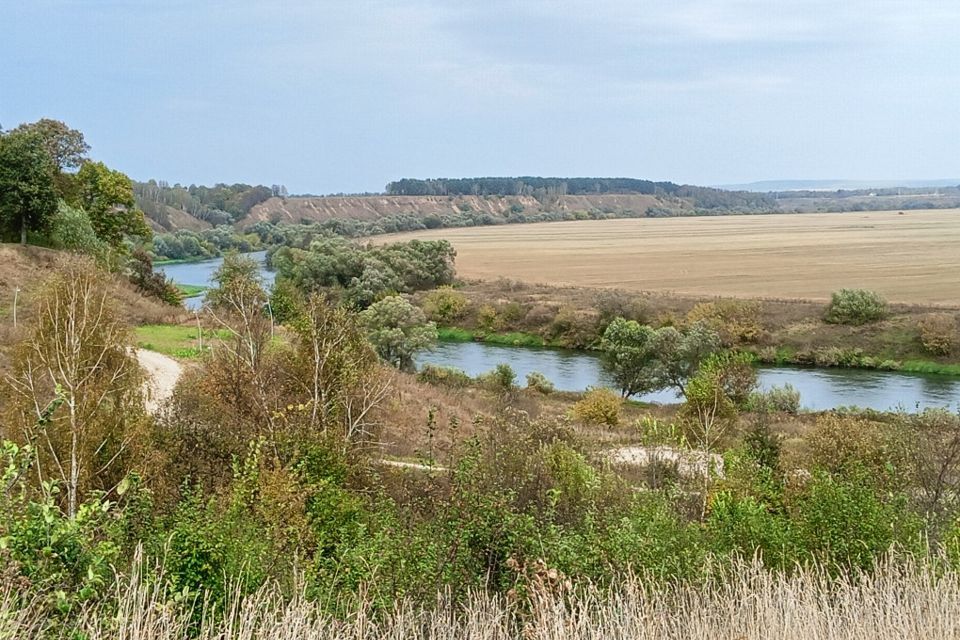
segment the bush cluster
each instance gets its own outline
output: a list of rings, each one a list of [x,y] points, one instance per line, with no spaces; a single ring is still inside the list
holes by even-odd
[[[835,324],[860,325],[871,323],[884,319],[888,313],[886,300],[876,292],[863,289],[843,289],[833,293],[824,317],[826,322]]]

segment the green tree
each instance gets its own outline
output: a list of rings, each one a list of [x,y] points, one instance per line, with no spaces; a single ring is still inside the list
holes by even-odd
[[[609,324],[602,337],[601,346],[610,372],[620,391],[623,398],[654,391],[657,387],[656,373],[659,361],[653,346],[655,335],[654,330],[633,320],[627,320],[619,316]]]
[[[367,331],[368,338],[381,358],[402,370],[408,371],[414,368],[413,356],[417,351],[428,348],[437,341],[437,333],[435,323],[427,321],[423,311],[413,305],[401,296],[389,296],[375,303],[359,315]]]
[[[85,161],[89,146],[85,141],[82,132],[71,128],[61,121],[45,118],[33,123],[22,124],[12,131],[35,135],[51,160],[55,187],[59,198],[70,200],[76,199],[76,184],[75,175],[66,171],[77,169]]]
[[[121,172],[109,169],[103,162],[85,162],[77,174],[79,193],[79,204],[87,211],[97,235],[114,247],[119,247],[124,235],[137,236],[149,238],[151,233],[144,219],[143,213],[136,206],[131,179]]]
[[[52,162],[44,148],[41,139],[36,133],[27,131],[14,131],[0,136],[0,223],[5,231],[12,234],[19,231],[21,244],[26,245],[28,231],[45,230],[57,208],[57,199],[53,180],[54,170]]]
[[[38,137],[51,160],[56,171],[59,172],[68,169],[77,169],[86,159],[86,154],[90,148],[81,132],[71,128],[61,121],[44,118],[36,122],[18,125],[12,132],[26,132],[34,134]]]
[[[657,373],[658,388],[673,388],[685,394],[686,384],[698,371],[701,364],[706,358],[720,349],[721,339],[718,333],[704,323],[694,323],[682,332],[673,327],[664,327],[656,331],[653,348],[657,355],[659,362]]]
[[[82,209],[69,206],[65,202],[60,201],[57,211],[53,217],[50,226],[50,239],[53,246],[59,249],[78,252],[100,257],[104,256],[108,250],[107,244],[98,238],[87,213]]]
[[[697,371],[701,362],[720,347],[720,339],[717,333],[705,325],[696,323],[682,333],[673,327],[663,327],[656,330],[632,320],[617,317],[608,326],[604,333],[601,343],[610,370],[624,398],[671,387],[684,392],[687,382]]]

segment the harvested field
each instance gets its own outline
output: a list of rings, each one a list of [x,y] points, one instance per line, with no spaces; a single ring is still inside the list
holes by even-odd
[[[895,302],[956,306],[960,301],[960,209],[895,212],[866,212],[582,221],[433,230],[380,237],[379,242],[415,238],[448,238],[457,249],[457,270],[460,277],[487,279],[502,277],[532,282],[593,287],[614,287],[637,291],[671,291],[684,294],[768,298],[828,299],[831,291],[849,286],[877,290]]]

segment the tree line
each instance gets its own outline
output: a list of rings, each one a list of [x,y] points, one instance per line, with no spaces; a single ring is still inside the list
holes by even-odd
[[[288,193],[284,185],[273,185],[269,187],[263,185],[231,184],[217,183],[211,187],[193,184],[186,186],[151,179],[151,181],[134,183],[134,193],[139,204],[147,216],[165,228],[169,228],[168,213],[164,207],[172,207],[181,210],[198,219],[214,225],[229,224],[241,219],[247,215],[253,207],[275,196],[285,197]]]
[[[385,192],[391,195],[436,196],[461,195],[486,196],[531,196],[540,200],[567,195],[632,194],[672,196],[691,199],[695,207],[706,209],[726,208],[737,211],[771,211],[776,209],[776,200],[765,194],[742,191],[729,191],[663,181],[659,182],[630,178],[567,178],[522,176],[524,177],[506,177],[414,179],[406,178],[389,183]]]

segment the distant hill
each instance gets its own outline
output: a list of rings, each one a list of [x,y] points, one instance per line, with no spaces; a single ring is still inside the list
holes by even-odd
[[[611,217],[640,217],[651,214],[670,215],[692,215],[695,211],[690,204],[679,199],[637,194],[607,194],[588,196],[555,196],[541,201],[531,196],[417,196],[395,195],[302,197],[272,198],[254,207],[248,216],[239,222],[237,226],[244,227],[263,221],[278,223],[326,222],[335,219],[373,222],[413,218],[421,219],[427,228],[446,226],[476,226],[509,221],[513,218],[531,219],[550,214],[568,213],[574,216],[578,213],[607,214]],[[444,223],[444,219],[456,217],[464,223],[453,225]],[[388,228],[384,231],[404,230]]]
[[[726,189],[624,178],[488,177],[476,178],[403,179],[389,183],[383,194],[312,196],[289,196],[281,185],[216,184],[211,187],[172,185],[156,181],[135,184],[135,197],[156,232],[201,231],[226,224],[243,230],[259,222],[296,223],[320,222],[345,235],[363,235],[430,228],[581,219],[804,212],[917,209],[960,207],[960,180],[906,181],[897,186],[882,186],[890,181],[796,180],[755,182]]]
[[[769,180],[741,184],[721,185],[716,188],[728,190],[738,190],[763,193],[793,191],[826,191],[849,190],[888,189],[901,187],[909,189],[918,188],[955,187],[960,185],[960,179],[906,180],[851,180],[834,179],[830,180]]]

